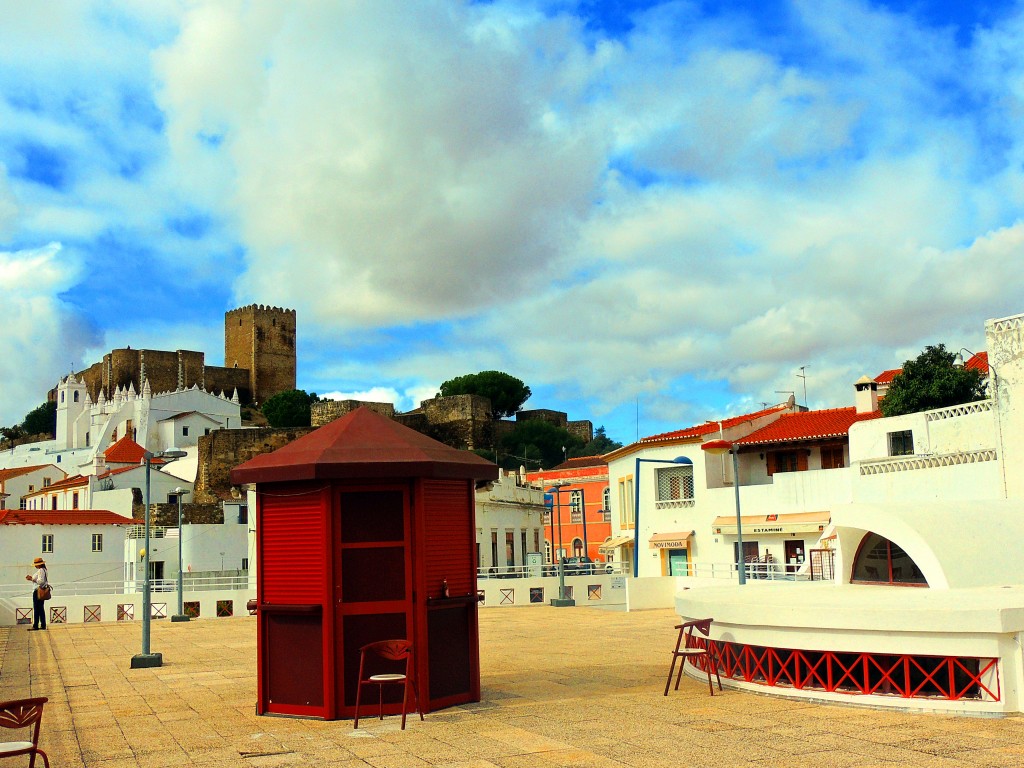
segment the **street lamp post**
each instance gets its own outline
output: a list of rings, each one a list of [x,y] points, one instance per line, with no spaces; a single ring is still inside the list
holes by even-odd
[[[151,517],[150,505],[151,487],[151,465],[153,459],[163,459],[172,460],[186,456],[186,452],[172,448],[155,454],[146,450],[143,456],[145,465],[145,514],[143,563],[144,575],[142,630],[142,651],[131,658],[131,669],[158,667],[162,666],[162,653],[152,653],[150,647],[151,623],[150,562],[150,539]]]
[[[183,606],[183,533],[182,498],[189,491],[178,486],[175,491],[177,497],[178,525],[178,562],[177,585],[177,614],[170,617],[172,622],[186,622],[190,621],[190,617],[184,613]]]
[[[720,455],[728,452],[732,454],[733,466],[733,483],[735,495],[735,503],[737,530],[737,557],[738,582],[741,586],[746,584],[746,572],[745,559],[743,551],[742,526],[739,487],[739,475],[738,448],[735,443],[724,439],[707,442],[701,445],[702,450],[715,455]]]
[[[558,563],[559,587],[559,597],[550,600],[550,605],[554,607],[566,607],[575,606],[575,599],[566,597],[565,588],[564,558],[562,551],[561,515],[560,494],[562,489],[558,486],[553,486],[548,489],[548,493],[555,493],[556,497],[556,505],[558,517],[558,532],[559,536]]]

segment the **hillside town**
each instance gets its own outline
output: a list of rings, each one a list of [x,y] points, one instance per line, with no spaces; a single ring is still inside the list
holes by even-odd
[[[1024,671],[1004,639],[1024,628],[986,629],[992,613],[1014,610],[1024,593],[1024,571],[1011,545],[1021,533],[1024,488],[1013,469],[1024,446],[1016,394],[1024,385],[1024,315],[987,322],[985,351],[959,353],[954,365],[975,372],[987,391],[983,399],[886,418],[880,407],[902,370],[892,369],[851,382],[849,406],[812,411],[792,397],[776,405],[643,438],[600,455],[568,458],[548,468],[486,471],[474,487],[476,586],[484,605],[585,604],[638,608],[674,604],[684,617],[713,612],[730,641],[722,672],[735,685],[842,700],[854,692],[887,702],[958,712],[995,713],[1021,711]],[[244,362],[226,355],[224,368],[203,367],[197,353],[115,350],[98,366],[64,377],[50,393],[57,406],[54,438],[12,446],[0,456],[0,524],[5,562],[0,563],[0,625],[24,623],[32,613],[19,583],[27,554],[45,556],[56,587],[50,622],[132,621],[149,562],[149,588],[166,598],[177,589],[185,612],[196,618],[237,611],[255,594],[259,569],[259,482],[236,482],[236,467],[258,465],[366,414],[430,442],[441,433],[456,454],[482,447],[516,421],[495,425],[488,400],[476,395],[439,396],[402,415],[390,403],[314,402],[310,427],[278,429],[245,424],[242,405],[295,387],[294,356],[295,312],[256,306],[225,313],[227,354],[233,328],[263,341]],[[866,678],[851,677],[843,684],[796,682],[785,660],[805,631],[817,642],[878,658],[895,650],[905,659],[957,659],[959,681],[952,688],[934,678],[916,692],[892,698]],[[591,422],[569,420],[563,412],[519,410],[515,420],[543,419],[592,440]],[[926,587],[878,594],[869,604],[900,606],[889,626],[863,605],[863,585]],[[932,616],[934,601],[956,603],[965,589],[977,598],[969,612]],[[766,648],[784,661],[779,673],[750,672],[748,657],[760,665]],[[784,605],[786,625],[750,617]],[[219,386],[226,371],[238,371],[231,391],[206,388],[207,378]],[[178,362],[157,375],[154,360]],[[931,629],[912,632],[911,615]],[[827,596],[814,586],[846,587]]]

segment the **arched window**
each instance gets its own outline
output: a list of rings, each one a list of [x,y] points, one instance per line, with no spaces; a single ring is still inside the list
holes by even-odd
[[[858,583],[922,586],[928,587],[927,582],[922,572],[905,551],[896,544],[875,533],[869,533],[863,538],[854,561],[851,582]]]
[[[80,401],[80,392],[76,390],[73,394],[73,399],[75,403],[76,403]]]
[[[572,556],[579,557],[584,555],[583,548],[583,541],[579,538],[574,538],[572,544]]]

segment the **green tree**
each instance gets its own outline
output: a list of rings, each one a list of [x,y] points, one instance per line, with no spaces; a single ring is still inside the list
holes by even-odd
[[[578,448],[568,453],[569,458],[596,456],[601,456],[614,450],[622,447],[622,443],[613,440],[607,437],[604,426],[599,426],[595,432],[592,440]]]
[[[927,346],[916,359],[906,361],[901,372],[893,378],[880,407],[884,416],[893,416],[952,406],[982,399],[986,396],[986,388],[981,371],[954,366],[955,354],[946,350],[944,343],[937,346]]]
[[[518,422],[513,430],[502,439],[502,446],[516,465],[525,463],[528,469],[534,469],[538,463],[542,468],[549,468],[561,463],[569,452],[577,450],[584,445],[583,441],[566,430],[541,419],[530,419],[525,421]]]
[[[531,390],[523,381],[506,373],[498,371],[483,371],[478,373],[459,376],[441,383],[439,396],[450,396],[468,394],[486,397],[491,401],[492,418],[496,420],[513,415],[520,410],[523,404],[531,396]]]
[[[310,426],[311,422],[311,404],[320,401],[316,393],[307,393],[303,390],[292,390],[279,393],[269,398],[263,405],[261,409],[271,427],[282,428]]]
[[[29,412],[26,416],[21,426],[25,434],[30,435],[46,434],[53,438],[56,434],[56,419],[57,403],[48,401]]]

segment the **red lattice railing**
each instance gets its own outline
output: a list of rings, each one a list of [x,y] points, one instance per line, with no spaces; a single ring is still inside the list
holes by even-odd
[[[935,656],[857,652],[814,651],[776,648],[710,641],[711,655],[722,677],[765,686],[840,693],[952,700],[1002,700],[997,659],[954,656]],[[703,672],[707,663],[706,656],[689,661]],[[704,647],[704,639],[694,638],[693,644]]]

